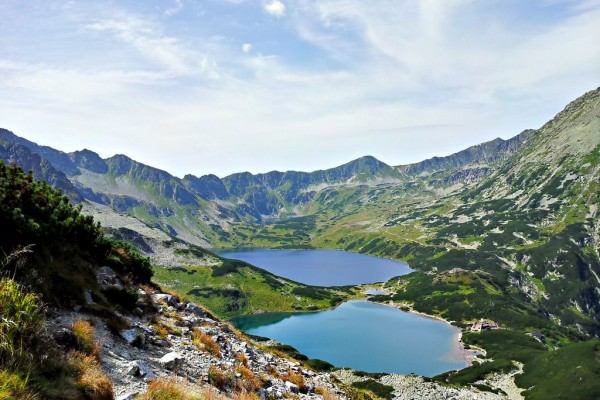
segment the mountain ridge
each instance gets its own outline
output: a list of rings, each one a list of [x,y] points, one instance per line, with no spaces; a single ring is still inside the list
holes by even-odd
[[[6,141],[18,143],[44,158],[58,170],[62,171],[74,185],[75,190],[69,186],[68,190],[78,192],[78,200],[84,199],[111,206],[121,212],[130,212],[138,206],[160,219],[166,218],[178,207],[201,207],[204,202],[219,202],[208,206],[231,222],[250,219],[258,221],[289,216],[300,216],[321,191],[337,187],[394,185],[415,179],[420,172],[428,170],[432,176],[438,173],[432,181],[432,185],[443,187],[461,181],[472,184],[490,173],[488,163],[501,157],[493,159],[485,154],[486,144],[477,145],[446,157],[437,157],[418,163],[393,167],[371,156],[364,156],[333,168],[309,172],[293,171],[274,171],[258,174],[246,172],[236,173],[220,178],[213,174],[197,177],[189,173],[180,179],[164,171],[136,161],[121,153],[103,160],[97,153],[86,149],[69,153],[65,153],[47,146],[40,146],[3,128],[0,135]],[[516,146],[502,145],[508,143],[521,143],[520,135],[507,141],[500,139],[495,140],[497,153],[508,157]],[[153,200],[159,197],[171,199],[173,204],[169,206]],[[111,190],[106,190],[107,181],[113,181],[122,177],[119,184],[113,184]],[[154,187],[139,188],[141,181],[155,183]],[[197,234],[204,228],[182,227]],[[478,164],[466,171],[464,167],[472,164]],[[209,217],[208,225],[218,223]],[[106,177],[99,181],[99,174]],[[63,185],[62,189],[66,190],[68,185]],[[166,228],[164,221],[159,224]]]

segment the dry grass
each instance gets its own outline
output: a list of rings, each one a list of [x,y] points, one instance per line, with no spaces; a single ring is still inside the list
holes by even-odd
[[[210,336],[205,333],[199,328],[195,327],[192,333],[193,343],[198,350],[202,350],[206,351],[216,357],[221,357],[221,348]]]
[[[268,373],[275,378],[280,378],[280,375],[278,370],[276,367],[269,364],[266,368]]]
[[[168,327],[160,323],[158,323],[151,326],[157,331],[157,335],[160,339],[165,340],[167,339],[169,332],[169,331]]]
[[[154,295],[156,293],[154,289],[150,286],[146,284],[142,284],[138,286],[144,291],[145,291],[148,296]]]
[[[241,353],[236,355],[236,359],[240,362],[240,364],[247,367],[248,365],[248,358],[245,356],[246,355]]]
[[[163,315],[168,318],[170,318],[180,322],[184,320],[183,316],[177,311],[168,309],[164,311]]]
[[[136,397],[135,400],[207,400],[204,394],[205,390],[198,390],[191,385],[173,378],[160,378],[151,381],[148,385],[147,392]]]
[[[250,393],[254,392],[263,387],[264,383],[248,368],[240,364],[236,371],[242,376],[238,380],[236,384],[240,393]]]
[[[333,394],[326,389],[320,386],[315,388],[315,392],[323,397],[324,400],[340,400],[340,397],[334,394]]]
[[[280,378],[284,381],[288,381],[294,384],[299,388],[301,392],[305,392],[306,388],[304,378],[302,374],[300,373],[295,372],[289,369],[286,373],[280,375]]]
[[[72,328],[73,333],[76,339],[77,347],[79,350],[86,354],[94,357],[97,359],[99,355],[99,349],[95,339],[94,333],[94,329],[89,321],[83,320],[79,320],[74,322]]]
[[[220,390],[227,391],[233,388],[235,384],[235,378],[230,372],[226,372],[221,369],[217,366],[211,365],[208,372],[208,377],[209,383]]]
[[[243,391],[236,393],[231,396],[231,399],[236,400],[255,400],[260,399],[254,393],[250,393]]]
[[[184,301],[184,297],[179,293],[173,290],[168,289],[166,288],[162,288],[163,293],[168,294],[176,298],[179,303],[183,303]]]
[[[114,400],[113,390],[111,381],[102,371],[96,357],[92,355],[86,355],[80,352],[75,351],[70,353],[67,358],[67,363],[78,372],[77,386],[86,396],[86,398],[93,400]]]

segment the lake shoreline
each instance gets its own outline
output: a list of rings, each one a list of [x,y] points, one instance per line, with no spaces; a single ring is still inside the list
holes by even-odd
[[[323,359],[335,365],[349,367],[354,369],[375,372],[375,371],[405,375],[412,373],[409,371],[400,371],[383,369],[379,370],[372,365],[366,368],[335,361],[336,357],[330,358],[325,356],[312,353],[299,343],[289,338],[274,335],[273,332],[263,331],[252,331],[258,327],[282,323],[287,324],[294,324],[294,322],[282,322],[295,315],[303,315],[320,314],[325,311],[329,312],[334,311],[345,304],[354,303],[362,303],[366,306],[357,306],[363,308],[370,304],[376,306],[386,308],[394,312],[403,311],[406,316],[412,315],[423,320],[430,320],[427,332],[440,332],[446,330],[445,352],[437,352],[436,357],[431,359],[434,364],[421,370],[414,370],[411,372],[423,376],[430,377],[450,371],[461,370],[470,366],[473,358],[473,354],[465,350],[461,340],[462,336],[462,332],[459,327],[454,326],[444,319],[437,317],[414,311],[403,310],[397,304],[390,304],[380,303],[363,298],[363,299],[350,300],[335,307],[331,307],[326,310],[320,310],[309,312],[285,312],[284,318],[280,321],[267,322],[267,325],[259,322],[258,326],[251,327],[251,325],[242,326],[237,322],[245,322],[230,320],[236,328],[251,334],[268,338],[273,339],[278,342],[285,343],[297,348],[300,352],[310,357]],[[413,347],[417,353],[426,354],[430,351],[428,344],[419,342],[417,346]],[[374,362],[378,356],[373,357],[374,352],[363,355],[368,365]],[[450,368],[444,369],[442,368],[437,371],[430,371],[433,365],[444,365]],[[331,337],[327,340],[341,341],[343,336],[339,333],[334,333],[335,337]],[[301,328],[297,325],[290,330],[297,331]],[[444,324],[437,325],[440,321]],[[305,330],[307,325],[302,325]],[[405,328],[400,328],[401,333]],[[312,329],[308,327],[308,332]],[[313,333],[308,333],[309,337]],[[256,315],[265,315],[263,314],[253,314]]]
[[[391,302],[385,303],[381,303],[367,299],[367,301],[387,306],[409,313],[418,315],[427,318],[443,322],[457,329],[456,337],[457,347],[455,351],[457,358],[466,362],[467,366],[462,369],[472,366],[473,360],[477,358],[473,353],[465,348],[465,344],[462,341],[463,330],[459,327],[455,326],[449,321],[440,317],[414,310],[412,307],[405,304],[398,304]]]

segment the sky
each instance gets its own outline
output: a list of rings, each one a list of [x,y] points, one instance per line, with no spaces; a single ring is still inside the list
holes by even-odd
[[[88,148],[105,158],[120,153],[178,176],[215,174],[221,177],[237,172],[310,171],[334,167],[368,154],[394,166],[450,154],[497,137],[507,139],[529,128],[539,128],[574,99],[600,85],[600,0],[203,0],[59,0],[1,0],[0,13],[0,126],[32,141],[68,152]]]

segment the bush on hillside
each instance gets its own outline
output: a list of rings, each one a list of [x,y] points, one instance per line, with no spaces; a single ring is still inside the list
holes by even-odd
[[[74,207],[60,191],[52,188],[45,182],[35,182],[32,173],[25,174],[18,166],[5,164],[0,160],[0,235],[0,254],[17,254],[17,257],[8,257],[0,266],[0,273],[14,278],[25,283],[41,293],[46,302],[58,304],[82,303],[84,290],[98,290],[95,269],[102,265],[108,265],[132,283],[148,283],[152,275],[149,259],[140,256],[128,243],[115,241],[105,238],[99,223],[94,222],[93,217],[81,214],[81,206]]]

